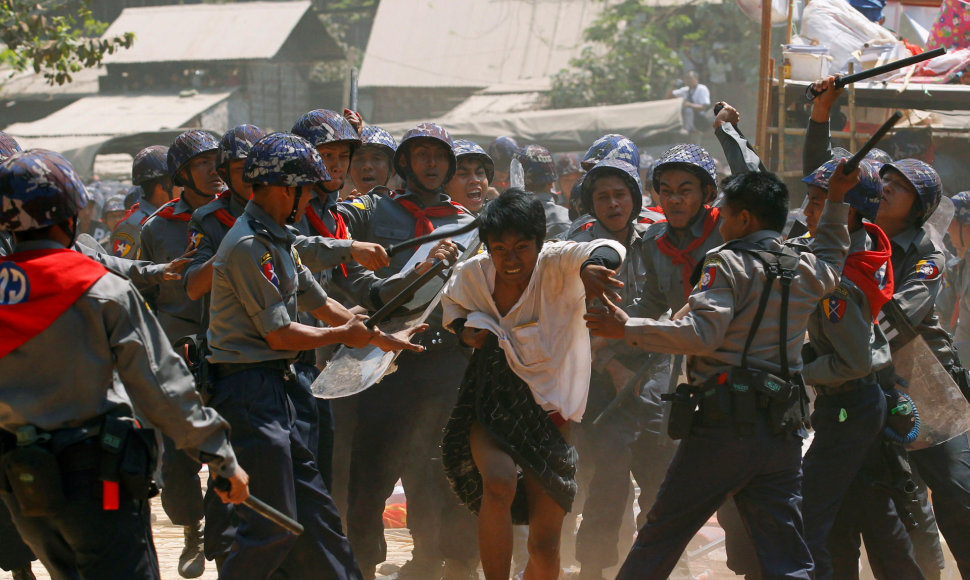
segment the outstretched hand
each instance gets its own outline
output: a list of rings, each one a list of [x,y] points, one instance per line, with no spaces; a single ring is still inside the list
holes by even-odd
[[[192,256],[196,253],[197,249],[191,249],[179,257],[174,259],[165,265],[162,274],[162,279],[167,281],[174,280],[180,280],[182,277],[182,271],[186,266],[192,262]]]
[[[585,288],[587,306],[594,301],[593,300],[598,298],[603,301],[611,301],[617,303],[622,302],[622,298],[615,290],[624,287],[623,282],[616,278],[616,271],[610,269],[600,265],[591,264],[582,268],[580,276]]]
[[[424,346],[411,342],[411,339],[417,334],[426,330],[430,326],[426,324],[422,324],[417,326],[399,331],[395,333],[389,334],[379,330],[370,343],[375,346],[386,352],[393,351],[407,350],[415,352],[421,352],[425,350]]]
[[[584,320],[586,320],[586,326],[590,329],[590,333],[594,336],[609,338],[621,339],[625,338],[625,325],[629,317],[622,309],[618,307],[609,300],[605,300],[604,305],[600,305],[588,307],[587,312],[584,316]]]

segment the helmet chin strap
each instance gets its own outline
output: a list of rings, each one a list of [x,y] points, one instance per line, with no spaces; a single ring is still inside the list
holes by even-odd
[[[296,220],[296,216],[298,212],[299,203],[302,197],[303,193],[302,189],[299,187],[295,187],[296,191],[293,202],[292,209],[289,215],[286,219],[286,224],[295,224]]]
[[[77,239],[78,221],[76,217],[72,219],[70,229],[67,224],[68,220],[64,220],[56,224],[59,229],[71,240],[67,247],[73,246]]]
[[[203,193],[199,190],[194,181],[191,171],[186,168],[185,170],[186,180],[185,180],[187,184],[186,189],[190,189],[194,193],[199,196],[208,199],[212,199],[216,196],[213,193],[212,195]],[[173,199],[170,190],[170,200]]]

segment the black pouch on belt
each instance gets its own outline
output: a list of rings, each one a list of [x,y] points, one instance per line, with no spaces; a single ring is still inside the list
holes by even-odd
[[[757,414],[757,398],[754,384],[756,371],[742,368],[733,368],[729,374],[728,385],[732,400],[732,408],[731,413],[735,424],[739,432],[743,434],[749,434],[753,432]]]
[[[63,508],[67,502],[63,487],[61,471],[54,453],[35,442],[18,446],[2,456],[2,467],[7,480],[23,515],[29,517],[46,517],[53,516]]]
[[[669,408],[668,435],[675,440],[679,440],[688,436],[691,430],[694,416],[698,405],[699,395],[691,385],[682,383],[676,389],[674,393],[666,393],[661,395],[662,400],[672,402]]]
[[[145,500],[154,495],[153,474],[157,456],[157,445],[154,430],[139,428],[133,425],[130,430],[121,456],[120,473],[120,484],[133,500]]]

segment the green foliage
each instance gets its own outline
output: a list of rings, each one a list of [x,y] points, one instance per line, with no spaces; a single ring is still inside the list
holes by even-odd
[[[571,60],[571,66],[554,75],[550,103],[553,108],[594,106],[663,99],[684,71],[684,61],[689,59],[705,83],[712,64],[727,69],[731,80],[747,80],[757,76],[759,52],[759,29],[757,24],[747,19],[734,3],[710,4],[687,0],[672,6],[647,6],[646,0],[626,0],[606,7],[601,16],[586,29],[583,37],[591,44],[582,50],[580,56]]]
[[[48,83],[61,85],[72,80],[72,74],[83,69],[99,65],[105,56],[123,48],[128,48],[134,43],[134,33],[129,33],[111,38],[99,38],[108,25],[94,19],[88,6],[88,0],[44,0],[37,2],[26,0],[0,0],[0,39],[6,47],[0,52],[0,60],[8,64],[16,71],[32,70],[36,73],[43,73]]]

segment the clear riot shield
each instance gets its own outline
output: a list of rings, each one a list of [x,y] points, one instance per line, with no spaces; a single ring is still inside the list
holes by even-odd
[[[970,429],[970,405],[949,373],[942,365],[896,303],[892,299],[884,306],[880,316],[880,325],[890,340],[903,345],[893,348],[892,355],[895,371],[904,381],[895,388],[913,398],[920,421],[919,434],[913,443],[906,445],[907,449],[918,450],[943,443]]]
[[[380,381],[384,376],[397,370],[393,364],[398,352],[385,352],[374,346],[357,349],[341,346],[314,382],[311,389],[315,397],[326,399],[347,397],[363,391]],[[448,271],[448,276],[438,276],[423,287],[402,307],[411,314],[391,319],[380,325],[383,331],[392,332],[422,324],[439,304],[441,290],[454,269]],[[462,261],[476,254],[479,248],[478,229],[454,237],[453,241],[466,249],[458,259]],[[419,247],[402,270],[407,270],[425,259],[437,242],[429,242]]]

